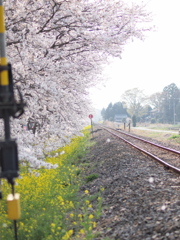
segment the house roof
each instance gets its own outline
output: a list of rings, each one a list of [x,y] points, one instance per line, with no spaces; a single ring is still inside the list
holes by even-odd
[[[115,118],[126,118],[127,116],[127,114],[115,114]]]

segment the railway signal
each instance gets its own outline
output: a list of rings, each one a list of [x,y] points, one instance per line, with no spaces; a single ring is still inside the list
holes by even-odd
[[[12,72],[11,64],[7,63],[6,48],[5,29],[3,1],[0,0],[0,117],[4,122],[4,139],[0,141],[0,179],[5,178],[12,187],[12,194],[8,194],[7,201],[8,218],[14,221],[15,240],[19,239],[18,238],[17,233],[17,225],[16,221],[20,216],[20,199],[19,194],[16,194],[14,187],[15,183],[14,179],[19,176],[18,155],[18,150],[16,140],[11,138],[10,123],[10,117],[17,118],[23,114],[25,105],[22,96],[18,88],[19,102],[16,101],[14,94],[14,88]],[[0,196],[2,199],[2,191]]]

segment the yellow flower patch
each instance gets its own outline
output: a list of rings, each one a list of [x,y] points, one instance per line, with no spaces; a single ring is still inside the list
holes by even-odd
[[[34,170],[27,167],[29,166],[21,168],[21,178],[17,179],[16,180],[15,192],[20,193],[21,214],[21,218],[18,222],[18,233],[21,239],[32,240],[37,240],[41,239],[48,240],[57,240],[61,239],[66,240],[75,238],[80,234],[86,239],[91,239],[92,233],[88,232],[93,230],[91,229],[96,227],[95,211],[93,214],[89,214],[88,210],[92,205],[89,199],[90,195],[88,189],[84,192],[83,197],[86,198],[82,201],[77,201],[77,197],[81,181],[77,173],[79,169],[74,161],[75,155],[83,152],[85,148],[85,140],[87,137],[88,131],[84,133],[85,137],[79,137],[73,138],[70,144],[52,153],[52,157],[48,157],[46,161],[52,164],[58,164],[58,167],[54,169],[38,169]],[[4,197],[1,201],[0,216],[0,236],[4,239],[13,240],[13,222],[7,219],[7,213],[6,197],[11,191],[10,187],[4,179],[2,187]]]

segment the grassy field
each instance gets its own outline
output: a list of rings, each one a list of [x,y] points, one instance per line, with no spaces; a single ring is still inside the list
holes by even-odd
[[[146,127],[150,129],[165,130],[171,130],[175,131],[173,130],[178,130],[180,127],[180,125],[165,124],[157,123],[159,124],[144,123],[139,123],[138,122],[137,127]]]
[[[132,133],[142,136],[149,137],[157,140],[160,141],[176,145],[179,145],[180,143],[180,135],[178,134],[171,133],[155,132],[145,130],[133,129],[132,128],[131,133]]]
[[[180,143],[180,136],[177,129],[179,129],[179,126],[172,125],[168,124],[137,124],[137,127],[143,127],[154,130],[162,130],[162,132],[151,131],[149,130],[143,130],[136,128],[132,128],[131,131],[132,133],[143,136],[148,137],[155,139],[159,141],[165,142],[170,144],[179,145]],[[163,132],[164,131],[169,131],[167,132]],[[177,132],[178,133],[173,133],[173,132]]]

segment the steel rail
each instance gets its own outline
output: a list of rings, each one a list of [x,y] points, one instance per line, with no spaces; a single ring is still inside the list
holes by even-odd
[[[178,168],[166,162],[158,157],[143,149],[139,147],[128,141],[122,137],[121,137],[118,135],[112,132],[107,128],[103,126],[99,126],[110,133],[115,136],[119,138],[135,148],[139,150],[149,156],[156,160],[168,168],[173,170],[174,171],[175,171],[180,174],[180,168]],[[114,128],[113,130],[115,131]]]
[[[148,143],[152,145],[168,151],[170,151],[177,154],[180,154],[180,151],[174,149],[168,148],[158,144],[152,142],[139,137],[133,135],[128,133],[126,133],[120,130],[117,131],[123,134],[131,137],[142,141],[146,143]],[[116,130],[110,127],[106,127],[115,131],[116,131]]]

